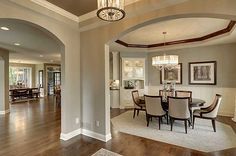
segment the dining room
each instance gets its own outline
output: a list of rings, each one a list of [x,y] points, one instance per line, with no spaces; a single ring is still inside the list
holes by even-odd
[[[174,145],[204,152],[209,152],[228,149],[236,147],[236,139],[234,117],[235,112],[236,78],[235,71],[236,45],[232,39],[235,38],[234,22],[220,19],[193,18],[189,19],[182,19],[172,20],[146,26],[127,34],[110,45],[110,87],[111,121],[113,130]],[[232,23],[233,25],[225,35],[216,33],[224,29],[228,29]],[[194,27],[194,22],[200,23],[209,25],[201,28]],[[227,120],[226,124],[221,119]],[[163,26],[167,31],[163,32]],[[196,39],[202,38],[202,42]],[[144,39],[143,36],[149,36]]]

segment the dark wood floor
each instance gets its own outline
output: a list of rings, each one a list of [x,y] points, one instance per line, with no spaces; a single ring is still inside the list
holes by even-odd
[[[34,101],[14,104],[11,108],[11,114],[4,116],[0,116],[0,156],[32,156],[36,155],[57,156],[88,156],[94,153],[101,148],[105,148],[112,151],[119,153],[125,156],[202,156],[208,155],[212,156],[236,156],[236,149],[228,149],[228,150],[210,153],[204,153],[189,149],[151,140],[126,134],[112,130],[112,137],[113,139],[106,143],[81,135],[74,138],[66,142],[59,140],[60,130],[60,109],[55,106],[54,98],[50,97],[45,99],[41,99],[38,101]],[[231,125],[236,132],[236,124],[232,122],[230,118],[224,117],[219,117],[218,120],[227,124]],[[111,112],[111,117],[114,117],[124,112],[123,110],[113,109]]]

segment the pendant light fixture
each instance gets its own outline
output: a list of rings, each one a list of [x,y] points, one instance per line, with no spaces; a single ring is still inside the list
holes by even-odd
[[[125,17],[124,4],[124,0],[97,0],[98,8],[97,14],[98,18],[102,19],[102,20],[111,22],[116,21],[118,21],[124,18]]]
[[[178,56],[176,55],[166,55],[165,52],[163,56],[158,56],[152,57],[152,66],[153,66],[157,67],[160,71],[161,70],[164,68],[168,70],[171,70],[176,67],[177,64],[178,66]],[[166,41],[165,42],[166,38],[166,34],[168,33],[164,32],[163,31],[164,41],[164,46],[162,47],[165,47]]]

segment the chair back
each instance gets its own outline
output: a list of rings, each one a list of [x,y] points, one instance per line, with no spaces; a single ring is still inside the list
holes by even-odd
[[[188,91],[176,90],[175,92],[175,96],[178,97],[186,97],[190,98],[191,101],[192,97],[192,91]]]
[[[144,95],[146,107],[146,110],[147,114],[155,116],[162,116],[166,114],[167,113],[163,110],[162,105],[162,97],[160,96],[152,96]]]
[[[134,104],[134,105],[138,105],[140,101],[139,94],[138,90],[135,90],[130,93],[132,93],[132,97]]]
[[[174,92],[172,91],[166,90],[168,91],[160,90],[159,91],[159,96],[166,97],[170,97],[168,96],[173,97],[174,97]]]
[[[219,108],[220,105],[222,100],[222,96],[218,94],[217,93],[212,104],[207,108],[207,112],[205,112],[201,115],[204,117],[212,118],[216,118],[217,116],[217,115]]]
[[[189,105],[190,99],[186,97],[170,97],[168,98],[169,106],[169,115],[174,118],[181,119],[186,119],[190,118],[190,112]]]

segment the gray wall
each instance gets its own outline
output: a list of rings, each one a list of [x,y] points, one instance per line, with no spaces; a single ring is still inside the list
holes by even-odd
[[[179,62],[183,64],[183,85],[188,85],[188,63],[191,62],[213,61],[217,61],[217,87],[222,87],[235,88],[236,86],[236,60],[235,62],[236,56],[236,43],[232,43],[234,44],[229,44],[210,46],[204,47],[190,48],[175,50],[166,51],[167,56],[169,54],[175,54],[179,56]],[[154,52],[148,54],[148,85],[153,86],[160,85],[160,73],[157,69],[152,66],[152,60],[151,60],[153,56],[162,55],[163,55],[163,52]]]
[[[0,111],[8,111],[10,109],[9,104],[9,51],[4,49],[1,49],[0,47],[0,55],[1,65],[0,74],[1,74],[0,79],[1,83],[0,81]]]

